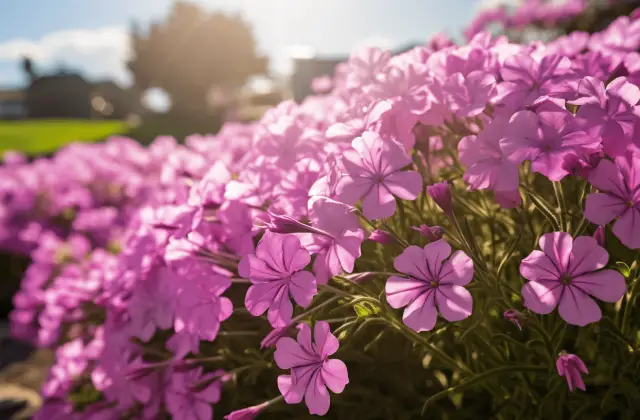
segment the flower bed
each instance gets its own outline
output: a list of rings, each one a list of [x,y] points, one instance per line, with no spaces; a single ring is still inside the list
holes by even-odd
[[[352,57],[338,68],[329,93],[278,105],[253,125],[226,124],[217,136],[188,138],[185,146],[161,137],[146,149],[129,139],[115,138],[103,144],[69,146],[49,158],[27,163],[12,154],[0,170],[1,247],[32,257],[11,315],[13,335],[56,350],[56,362],[42,391],[45,402],[36,419],[207,418],[304,418],[309,414],[341,418],[483,418],[634,418],[640,386],[637,250],[640,246],[640,187],[638,55],[640,22],[623,16],[601,33],[572,35],[546,44],[517,45],[482,31],[461,47],[442,39],[394,57],[374,47]]]

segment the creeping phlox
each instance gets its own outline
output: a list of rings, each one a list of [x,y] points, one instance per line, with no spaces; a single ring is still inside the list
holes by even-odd
[[[581,12],[584,1],[571,1],[555,10],[536,1],[508,17],[504,10],[486,12],[468,29],[468,43],[458,46],[442,36],[397,56],[369,47],[338,66],[333,77],[318,78],[312,85],[317,94],[298,104],[286,100],[252,124],[227,123],[217,135],[188,137],[184,145],[163,136],[146,148],[127,138],[113,138],[100,145],[70,145],[50,157],[30,161],[15,153],[6,154],[0,172],[0,247],[31,258],[11,313],[11,330],[15,336],[55,350],[56,360],[42,389],[44,404],[35,419],[207,419],[224,414],[226,419],[303,418],[308,414],[360,419],[415,418],[422,412],[449,419],[461,405],[484,418],[582,418],[579,410],[632,417],[640,390],[638,315],[640,232],[640,20],[625,15],[594,35],[576,32],[548,43],[515,44],[481,30],[487,22],[498,20],[513,29],[534,21],[557,20]]]

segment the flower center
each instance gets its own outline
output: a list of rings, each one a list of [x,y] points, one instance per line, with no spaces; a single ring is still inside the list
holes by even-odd
[[[439,286],[439,282],[438,282],[434,280],[433,280],[431,281],[430,282],[430,287],[433,288],[437,288]]]
[[[629,208],[633,208],[634,206],[634,205],[633,201],[629,200],[630,201],[626,201],[628,202],[626,203]]]
[[[560,277],[560,283],[564,285],[570,285],[572,282],[572,277],[569,275],[568,274],[564,274],[564,275]]]
[[[382,184],[384,181],[384,177],[381,175],[377,175],[374,179],[375,182],[379,184]]]

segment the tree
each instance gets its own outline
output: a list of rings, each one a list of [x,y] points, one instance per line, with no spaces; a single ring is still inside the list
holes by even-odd
[[[147,33],[142,33],[137,24],[132,28],[131,35],[133,57],[128,66],[133,75],[136,86],[141,92],[152,87],[163,88],[171,98],[173,113],[190,118],[206,115],[207,105],[206,101],[207,93],[212,87],[232,90],[242,86],[251,75],[267,73],[267,59],[257,55],[255,40],[250,26],[239,16],[230,16],[219,13],[205,13],[197,5],[177,0],[165,22],[152,24]]]

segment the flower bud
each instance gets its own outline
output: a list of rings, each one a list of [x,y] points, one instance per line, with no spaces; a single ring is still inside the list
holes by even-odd
[[[447,181],[442,181],[444,182],[437,183],[430,186],[426,187],[426,191],[433,200],[442,210],[448,216],[453,216],[452,198],[451,197],[450,187]]]
[[[598,226],[593,236],[601,247],[605,247],[605,242],[606,230],[604,226]]]
[[[582,374],[588,374],[587,368],[582,360],[577,356],[573,354],[569,354],[565,351],[561,351],[556,362],[556,367],[559,375],[566,378],[570,391],[572,391],[576,388],[586,391],[585,385],[582,379]]]
[[[413,226],[412,229],[419,232],[423,236],[430,242],[434,242],[442,238],[444,233],[443,229],[439,226],[433,226],[431,227],[425,224],[418,227]]]
[[[369,240],[383,244],[388,244],[395,243],[396,241],[394,237],[389,233],[385,231],[381,230],[374,230],[369,237]]]
[[[516,325],[522,331],[522,327],[520,323],[520,319],[524,316],[518,311],[513,309],[509,309],[503,313],[504,318],[510,321]]]

